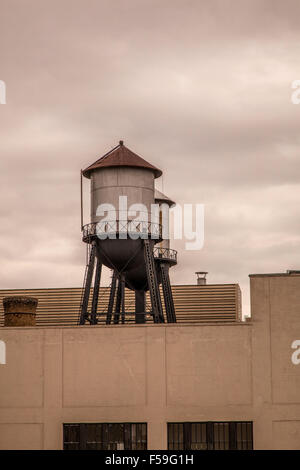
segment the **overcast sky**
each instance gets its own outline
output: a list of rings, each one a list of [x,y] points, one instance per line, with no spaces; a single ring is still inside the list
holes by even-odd
[[[245,313],[249,311],[248,273],[280,272],[290,269],[300,269],[300,105],[291,104],[291,83],[300,77],[300,0],[196,0],[0,0],[0,79],[7,83],[7,105],[0,105],[0,179],[1,185],[0,288],[20,288],[82,286],[86,249],[81,241],[80,224],[79,171],[124,139],[125,145],[164,171],[164,176],[157,181],[157,187],[179,203],[205,203],[205,245],[200,252],[186,252],[182,242],[172,243],[178,252],[179,265],[172,270],[172,283],[195,283],[195,270],[209,271],[208,281],[212,283],[239,283],[242,289]]]

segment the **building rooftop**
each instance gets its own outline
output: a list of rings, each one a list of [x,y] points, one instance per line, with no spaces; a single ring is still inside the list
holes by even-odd
[[[191,324],[213,322],[236,322],[241,320],[241,292],[238,284],[207,284],[205,285],[173,285],[172,289],[176,313],[177,322]],[[82,292],[82,288],[43,288],[41,289],[22,289],[0,290],[0,326],[4,325],[3,298],[7,296],[22,295],[37,297],[39,301],[37,309],[36,326],[72,326],[77,325]],[[105,324],[107,307],[109,299],[110,286],[100,288],[98,311],[99,319],[99,324]],[[126,322],[134,325],[134,292],[126,289],[125,300]],[[146,297],[147,310],[150,310],[149,292]],[[152,322],[151,316],[147,314],[147,321]]]
[[[280,273],[261,273],[249,274],[249,277],[280,277],[285,276],[283,277],[292,276],[300,276],[300,270],[287,270],[286,272]]]

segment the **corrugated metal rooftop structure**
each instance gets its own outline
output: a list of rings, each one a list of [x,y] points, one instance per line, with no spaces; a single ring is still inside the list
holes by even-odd
[[[162,175],[162,171],[157,168],[148,162],[138,155],[133,152],[125,146],[124,147],[123,141],[120,141],[119,145],[114,148],[92,164],[83,170],[83,175],[88,178],[90,177],[90,172],[98,168],[113,167],[129,167],[148,168],[149,170],[153,170],[156,179]]]
[[[241,292],[238,284],[207,284],[205,285],[173,285],[172,289],[178,323],[185,323],[189,324],[202,323],[235,322],[241,320]],[[3,298],[7,296],[18,295],[25,295],[37,297],[39,301],[37,311],[36,326],[73,326],[77,324],[82,292],[82,288],[44,288],[42,289],[24,289],[0,290],[0,326],[4,325]],[[98,313],[100,314],[99,323],[105,325],[106,314],[109,297],[110,287],[100,287]],[[126,289],[125,296],[126,323],[134,324],[134,313],[135,305],[134,292]],[[151,305],[148,292],[146,298],[147,305]],[[147,321],[150,321],[151,316],[147,314]]]

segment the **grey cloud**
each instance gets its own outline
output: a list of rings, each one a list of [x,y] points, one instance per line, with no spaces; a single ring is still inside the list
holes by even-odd
[[[206,203],[206,245],[198,254],[185,251],[183,242],[173,242],[178,250],[180,263],[171,273],[175,283],[195,282],[193,273],[198,269],[208,269],[210,282],[240,282],[244,293],[245,309],[249,311],[248,272],[281,271],[299,266],[299,132],[300,106],[290,104],[291,82],[300,77],[299,58],[299,20],[300,6],[298,1],[236,1],[147,0],[29,1],[2,0],[0,24],[0,78],[7,83],[7,105],[0,107],[0,156],[1,223],[0,254],[2,262],[1,288],[82,285],[85,250],[80,238],[79,187],[79,170],[95,160],[122,138],[128,146],[164,171],[163,181],[157,181],[158,187],[179,202]],[[109,273],[105,272],[104,282],[109,282]]]

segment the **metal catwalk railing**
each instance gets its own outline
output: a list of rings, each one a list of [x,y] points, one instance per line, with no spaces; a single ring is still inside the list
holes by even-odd
[[[162,239],[162,228],[160,224],[151,222],[131,220],[133,221],[125,220],[113,220],[109,221],[101,221],[87,224],[82,227],[82,240],[89,243],[93,239],[98,238],[102,239],[109,238],[131,238],[135,239],[139,238],[146,239],[150,238],[159,241]]]

